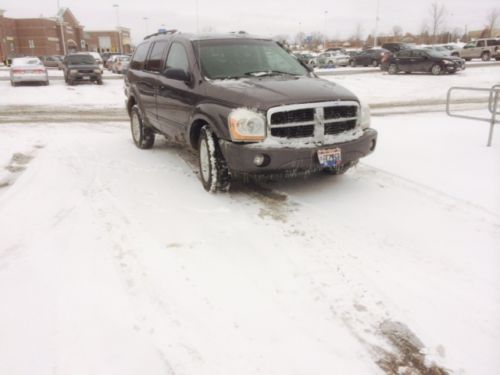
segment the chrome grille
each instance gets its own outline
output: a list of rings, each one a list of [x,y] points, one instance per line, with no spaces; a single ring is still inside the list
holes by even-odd
[[[313,103],[293,105],[286,105],[272,108],[268,110],[267,117],[271,136],[284,140],[288,139],[305,138],[312,138],[316,141],[320,142],[324,140],[325,135],[336,135],[354,129],[358,123],[359,103],[352,101],[340,101],[336,102],[331,102]]]

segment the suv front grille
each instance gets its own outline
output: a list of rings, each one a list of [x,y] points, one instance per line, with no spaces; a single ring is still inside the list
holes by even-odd
[[[85,74],[94,73],[94,70],[84,69],[79,69],[78,72],[81,73]]]
[[[358,102],[347,101],[343,102],[334,102],[314,103],[276,107],[269,110],[267,115],[271,136],[283,139],[302,138],[314,138],[319,141],[322,141],[325,135],[336,135],[354,129],[358,121],[358,110],[359,106]]]

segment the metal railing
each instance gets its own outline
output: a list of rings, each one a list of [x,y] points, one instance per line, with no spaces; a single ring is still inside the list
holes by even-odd
[[[487,146],[490,147],[492,142],[494,128],[495,124],[500,123],[497,119],[497,115],[500,115],[498,111],[500,108],[499,104],[500,90],[500,83],[490,88],[458,87],[452,87],[449,89],[447,94],[446,111],[449,116],[454,117],[486,122],[490,123],[489,135],[488,136]],[[450,108],[451,100],[451,95],[453,91],[468,91],[485,92],[489,93],[488,102],[488,110],[492,116],[490,118],[484,117],[469,116],[467,115],[452,113]]]

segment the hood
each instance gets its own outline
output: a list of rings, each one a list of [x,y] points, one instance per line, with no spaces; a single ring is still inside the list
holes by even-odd
[[[341,101],[348,100],[359,101],[353,93],[341,86],[329,81],[314,77],[307,77],[274,76],[270,77],[253,77],[236,80],[225,80],[209,81],[206,94],[211,98],[216,98],[240,107],[256,108],[264,111],[272,107],[283,105],[331,101]]]
[[[460,61],[464,60],[463,59],[459,57],[455,56],[451,56],[445,55],[447,56],[443,56],[443,60]]]

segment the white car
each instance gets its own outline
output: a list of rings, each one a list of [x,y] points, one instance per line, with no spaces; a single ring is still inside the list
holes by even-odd
[[[334,51],[328,52],[321,53],[317,59],[317,67],[344,66],[348,66],[350,58],[348,55],[346,55],[339,51]]]
[[[15,86],[19,83],[28,83],[35,82],[42,83],[45,85],[49,85],[49,80],[47,70],[40,59],[36,57],[24,57],[22,58],[14,58],[11,65],[10,70],[10,81],[12,86]]]

